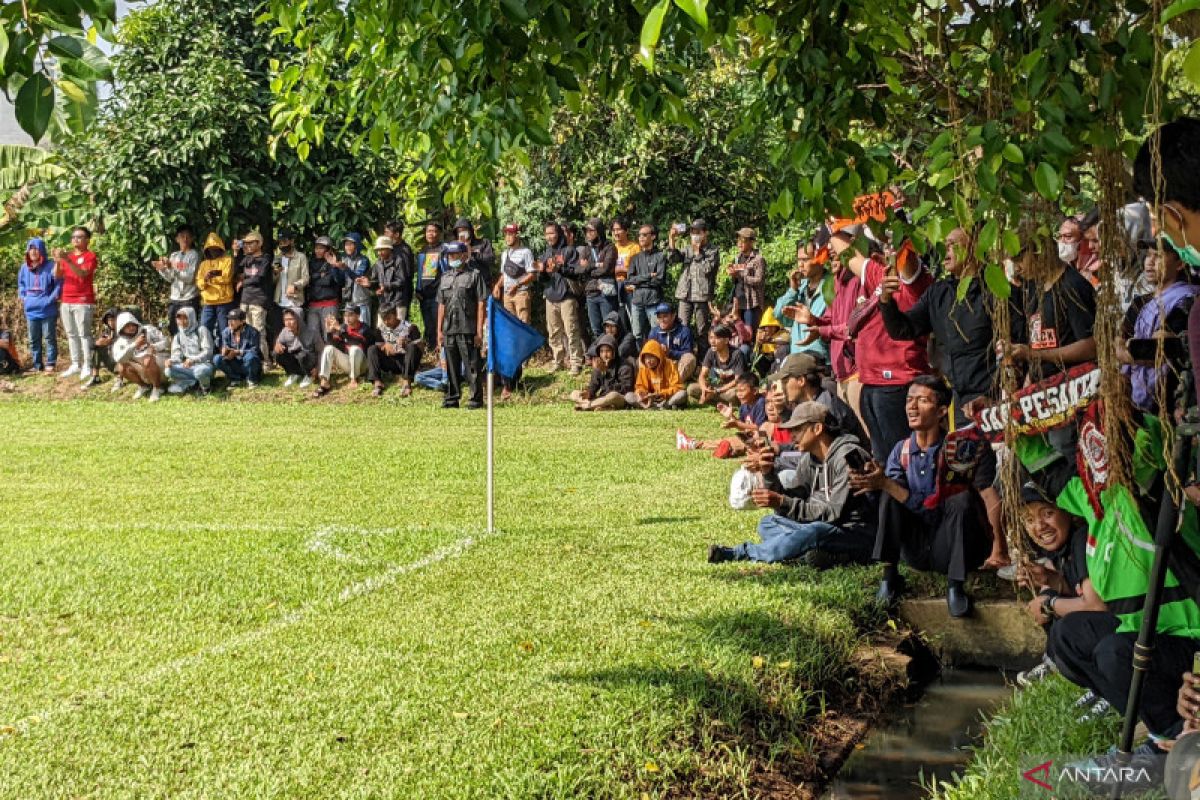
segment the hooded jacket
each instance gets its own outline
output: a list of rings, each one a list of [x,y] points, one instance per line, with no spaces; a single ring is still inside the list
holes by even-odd
[[[613,358],[607,368],[603,370],[593,367],[588,387],[589,397],[599,398],[612,392],[618,392],[623,395],[633,390],[637,368],[634,360],[621,358],[617,352],[618,346],[614,336],[602,335],[595,340],[594,347],[598,351],[601,346],[607,346],[613,349]]]
[[[201,254],[195,248],[187,251],[176,251],[171,254],[165,267],[156,270],[161,277],[170,283],[169,301],[174,302],[186,302],[194,300],[198,293],[196,277],[200,262]]]
[[[588,219],[588,225],[597,231],[597,239],[595,243],[584,242],[579,249],[588,263],[585,274],[587,281],[585,287],[586,295],[590,297],[602,295],[601,284],[606,281],[615,291],[615,273],[617,257],[616,246],[606,239],[602,222],[599,218]]]
[[[309,265],[309,272],[310,280],[308,288],[308,299],[311,304],[337,305],[346,281],[346,273],[330,264],[325,258],[314,257],[313,261]]]
[[[548,284],[543,295],[547,301],[554,303],[562,302],[573,295],[572,288],[567,279],[575,279],[581,276],[578,264],[578,250],[567,243],[566,235],[561,225],[555,224],[557,235],[556,245],[545,247],[538,259],[546,269],[550,261],[560,256],[563,260],[562,266],[554,266],[554,272],[544,272]]]
[[[206,256],[209,249],[220,249],[221,255],[215,258],[203,258],[196,273],[196,284],[200,291],[202,305],[224,305],[234,301],[234,259],[227,251],[223,239],[214,232],[210,232],[205,239],[203,250]]]
[[[478,237],[474,227],[470,220],[461,216],[455,223],[454,230],[465,228],[469,231],[470,238],[468,244],[470,251],[469,266],[479,271],[483,277],[485,284],[491,287],[492,273],[495,266],[496,258],[493,246],[490,240]]]
[[[165,356],[169,348],[167,337],[156,327],[142,324],[135,315],[129,312],[123,312],[118,315],[116,323],[116,337],[112,345],[112,358],[118,363],[127,363],[135,358],[141,358],[147,355]],[[139,326],[132,336],[127,336],[122,332],[130,322]],[[146,344],[139,346],[135,344],[138,334],[145,334]]]
[[[675,394],[684,388],[675,362],[668,357],[664,348],[656,340],[647,340],[639,356],[639,364],[635,384],[635,391],[640,395],[664,401],[668,400]],[[657,356],[659,365],[653,370],[646,365],[645,360],[648,355]]]
[[[294,246],[292,252],[287,254],[277,250],[273,262],[273,271],[278,270],[275,279],[274,298],[278,306],[287,307],[287,303],[296,308],[304,306],[305,290],[310,280],[308,257]],[[290,286],[296,286],[296,295],[288,299],[286,292]]]
[[[18,295],[23,304],[27,320],[43,320],[56,319],[58,314],[58,304],[61,293],[61,282],[54,277],[55,264],[49,259],[44,241],[39,238],[32,238],[27,244],[25,250],[25,260],[18,273]],[[43,263],[34,268],[29,261],[28,252],[31,248],[40,251]]]
[[[190,306],[182,306],[177,313],[187,315],[187,323],[180,327],[172,342],[171,351],[171,359],[174,364],[182,365],[184,361],[190,360],[196,364],[211,364],[213,356],[213,343],[212,336],[208,328],[199,325],[196,310]]]
[[[852,451],[859,451],[867,462],[871,453],[864,451],[855,435],[843,434],[832,440],[825,461],[818,461],[808,453],[799,454],[796,463],[796,485],[784,491],[784,501],[776,513],[797,522],[820,521],[836,525],[849,533],[868,537],[873,543],[876,532],[878,497],[874,494],[856,495],[850,485],[850,469],[845,456]],[[778,480],[773,472],[771,484]],[[780,489],[777,483],[771,488]]]
[[[273,260],[267,253],[261,252],[253,256],[244,253],[237,261],[235,271],[237,278],[242,283],[240,301],[244,304],[267,308],[272,304],[274,285]]]
[[[371,263],[369,259],[363,252],[363,243],[362,236],[357,233],[348,233],[342,241],[348,240],[356,243],[356,250],[353,256],[342,253],[338,258],[346,267],[344,275],[343,299],[347,302],[356,305],[366,305],[372,303],[375,297],[374,288],[369,286],[365,287],[358,285],[357,279],[363,277],[371,278]]]
[[[380,306],[391,306],[407,309],[411,304],[414,292],[415,263],[412,259],[411,249],[406,253],[397,246],[389,260],[378,259],[372,269],[372,279],[382,292],[379,296]]]

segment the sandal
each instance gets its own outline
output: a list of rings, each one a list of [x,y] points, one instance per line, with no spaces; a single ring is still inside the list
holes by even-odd
[[[384,392],[384,386],[378,385],[373,388],[372,397],[379,398],[383,396]]]
[[[311,394],[311,399],[319,399],[330,393],[331,389],[330,387],[320,386]]]

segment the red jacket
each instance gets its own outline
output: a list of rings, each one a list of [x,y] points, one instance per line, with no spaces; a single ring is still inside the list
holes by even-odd
[[[90,250],[79,253],[72,250],[63,255],[58,263],[61,267],[62,277],[62,285],[61,302],[65,304],[83,304],[94,305],[96,301],[94,286],[94,278],[97,265],[96,254]]]
[[[860,287],[860,280],[849,268],[841,267],[835,275],[835,296],[826,316],[816,320],[816,327],[819,335],[830,342],[830,355],[833,374],[838,381],[844,381],[854,376],[857,371],[854,343],[848,338],[847,323],[857,303]]]
[[[891,386],[908,384],[917,376],[931,373],[927,350],[927,336],[912,340],[897,340],[888,335],[880,312],[876,309],[862,326],[855,339],[855,351],[861,385],[867,386]],[[933,282],[931,275],[923,267],[911,282],[901,281],[900,290],[893,295],[892,300],[900,311],[908,311]],[[861,291],[864,302],[877,293],[886,273],[886,268],[882,261],[870,258],[864,266]]]

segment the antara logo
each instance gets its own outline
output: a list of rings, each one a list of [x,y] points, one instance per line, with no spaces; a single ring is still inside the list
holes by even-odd
[[[1050,770],[1052,765],[1052,761],[1048,761],[1040,765],[1022,773],[1025,779],[1049,791],[1053,791],[1053,787],[1045,781],[1034,776],[1040,773],[1047,779],[1050,777]]]
[[[1147,769],[1130,767],[1068,766],[1059,770],[1056,777],[1059,783],[1103,784],[1112,785],[1119,783],[1129,785],[1142,785],[1150,783],[1152,779]],[[1021,773],[1024,779],[1050,792],[1055,790],[1049,781],[1052,776],[1052,761],[1048,761]]]

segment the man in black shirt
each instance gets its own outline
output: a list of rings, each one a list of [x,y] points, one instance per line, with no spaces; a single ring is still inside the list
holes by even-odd
[[[489,292],[484,276],[480,270],[468,267],[469,251],[465,242],[449,242],[444,249],[448,271],[441,277],[438,290],[438,316],[439,348],[444,354],[449,385],[443,403],[443,408],[458,408],[461,397],[464,372],[469,385],[471,394],[467,407],[475,410],[483,405],[483,387],[480,378],[485,302]]]
[[[237,288],[240,292],[240,308],[245,313],[247,323],[260,333],[262,357],[265,364],[271,364],[271,355],[268,344],[268,313],[273,304],[274,273],[272,256],[265,252],[263,237],[255,230],[243,237],[241,253],[236,259],[234,272]]]
[[[1083,275],[1060,261],[1052,274],[1043,281],[1027,280],[1020,293],[1020,308],[1012,317],[1012,342],[1007,355],[1014,361],[1028,365],[1030,382],[1037,382],[1066,370],[1075,365],[1094,360],[1097,352],[1094,331],[1097,308],[1094,288]],[[1037,255],[1028,250],[1020,261],[1022,275],[1029,275],[1028,267]]]

